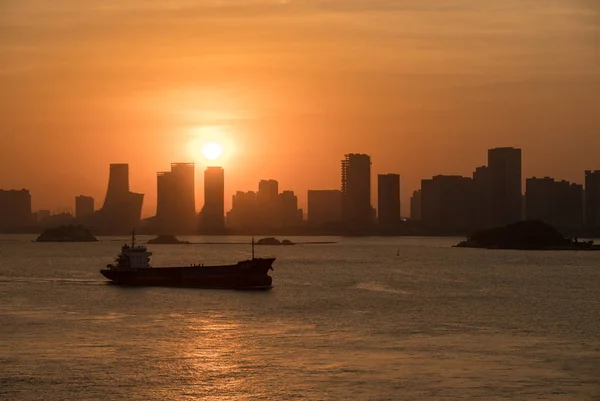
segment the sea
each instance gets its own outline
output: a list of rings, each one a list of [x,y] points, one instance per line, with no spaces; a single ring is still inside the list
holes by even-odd
[[[31,236],[0,236],[0,400],[435,400],[474,399],[493,400],[600,400],[600,253],[568,251],[539,252],[451,248],[459,238],[341,238],[291,237],[294,242],[336,241],[332,244],[300,244],[293,246],[256,246],[257,256],[275,256],[272,290],[256,292],[170,288],[132,288],[109,285],[98,271],[112,261],[127,237],[101,237],[98,243],[34,243]],[[199,245],[150,245],[154,266],[231,263],[251,257],[248,237],[181,237]]]

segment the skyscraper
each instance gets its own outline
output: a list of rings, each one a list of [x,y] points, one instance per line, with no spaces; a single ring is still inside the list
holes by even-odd
[[[224,211],[224,169],[221,167],[208,167],[204,173],[204,206],[201,212],[201,232],[208,233],[218,233],[223,231],[225,214]]]
[[[579,184],[571,183],[567,181],[558,181],[553,185],[555,186],[554,191],[554,220],[557,227],[562,228],[575,229],[583,227],[583,207],[584,203],[583,194],[583,186]]]
[[[110,164],[108,188],[106,194],[104,203],[102,209],[106,210],[115,208],[118,205],[128,201],[129,187],[129,164]]]
[[[313,227],[320,227],[324,225],[342,222],[342,213],[343,195],[340,190],[308,190],[308,213],[307,220],[309,225]]]
[[[296,196],[293,191],[284,191],[278,195],[279,201],[279,209],[281,222],[281,226],[285,228],[288,227],[299,227],[303,224],[303,219],[302,210],[298,208],[298,200]]]
[[[129,164],[110,164],[109,182],[104,203],[101,209],[93,215],[93,223],[98,231],[105,233],[116,234],[122,234],[131,232],[140,223],[144,195],[130,192],[129,187]]]
[[[431,179],[426,179],[422,180],[422,221],[427,227],[451,230],[470,230],[473,224],[473,181],[470,177],[437,175]]]
[[[527,220],[540,220],[548,224],[552,225],[556,224],[555,219],[555,180],[549,177],[539,178],[534,177],[526,179],[525,206],[525,212]]]
[[[8,231],[27,227],[31,225],[32,221],[31,196],[29,191],[25,189],[20,190],[0,190],[0,230]]]
[[[523,215],[522,184],[522,154],[521,149],[507,147],[503,148],[497,148],[488,150],[488,165],[490,177],[491,201],[491,221],[494,226],[503,226],[521,220]]]
[[[195,189],[195,165],[192,163],[171,163],[171,171],[167,172],[159,172],[157,175],[157,201],[156,224],[158,229],[162,232],[166,233],[189,234],[195,232],[196,228]]]
[[[259,187],[257,195],[258,223],[259,226],[267,228],[277,228],[282,226],[280,204],[278,197],[278,181],[271,179],[268,180],[261,180],[259,183]]]
[[[421,189],[414,191],[411,197],[410,202],[411,207],[410,216],[411,220],[420,221],[422,218],[422,190]]]
[[[381,226],[397,224],[400,220],[400,176],[396,174],[380,174],[378,177],[378,221]]]
[[[343,195],[343,219],[347,229],[354,231],[369,228],[372,224],[371,187],[371,163],[370,156],[365,154],[347,154],[341,164],[341,188]]]
[[[227,214],[227,227],[237,230],[254,229],[257,225],[257,193],[253,191],[246,192],[238,191],[232,197],[232,209]]]
[[[490,169],[486,166],[481,166],[476,168],[472,175],[473,183],[474,210],[473,223],[474,228],[479,229],[487,229],[493,226],[491,210],[492,205],[491,198],[491,182]]]
[[[76,209],[75,213],[75,217],[79,220],[87,218],[93,214],[95,210],[95,202],[93,197],[81,195],[76,197],[75,201]]]
[[[600,170],[587,170],[585,173],[585,225],[589,228],[596,228],[600,227]]]

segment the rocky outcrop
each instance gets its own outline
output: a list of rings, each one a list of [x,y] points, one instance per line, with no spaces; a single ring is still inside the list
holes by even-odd
[[[263,238],[257,241],[256,245],[294,245],[294,243],[287,239],[280,241],[277,239],[273,237],[269,237],[267,238]]]
[[[47,229],[34,241],[39,242],[93,242],[98,241],[96,237],[94,237],[88,229],[80,225],[68,225]]]
[[[502,227],[495,228],[478,232],[474,234],[466,240],[459,243],[456,247],[499,249],[536,250],[596,250],[599,248],[593,245],[593,241],[585,241],[581,242],[576,239],[566,238],[550,225],[538,220],[532,220],[530,221],[523,221]]]
[[[186,241],[182,241],[178,239],[173,235],[160,235],[155,238],[152,239],[147,242],[149,244],[190,244],[190,242]]]

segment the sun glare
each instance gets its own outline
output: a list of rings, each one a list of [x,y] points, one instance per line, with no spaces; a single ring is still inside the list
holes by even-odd
[[[188,154],[192,156],[199,164],[205,164],[208,162],[214,162],[218,160],[220,164],[227,163],[231,158],[234,147],[230,137],[229,132],[226,126],[204,126],[195,128],[190,134],[191,137],[187,144],[187,148]]]
[[[206,142],[202,147],[202,153],[207,159],[212,160],[216,160],[220,157],[223,152],[223,149],[221,145],[215,142]]]

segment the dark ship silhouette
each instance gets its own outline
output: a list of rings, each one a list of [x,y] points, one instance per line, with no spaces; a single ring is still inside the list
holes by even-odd
[[[195,265],[176,267],[153,267],[149,264],[152,253],[147,250],[146,245],[135,245],[135,237],[133,233],[131,245],[123,245],[116,259],[116,264],[110,264],[104,269],[100,270],[101,274],[115,284],[133,286],[157,286],[246,290],[255,289],[268,289],[272,287],[272,278],[268,274],[269,270],[273,270],[272,265],[276,258],[254,258],[254,239],[252,239],[252,259],[242,261],[229,265],[217,265],[211,266]]]

